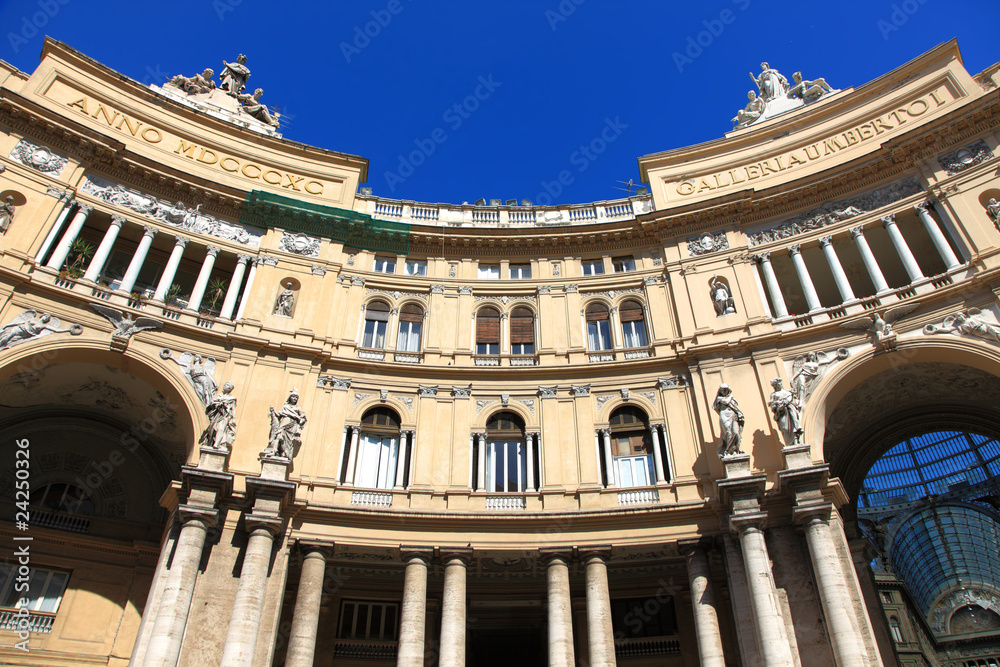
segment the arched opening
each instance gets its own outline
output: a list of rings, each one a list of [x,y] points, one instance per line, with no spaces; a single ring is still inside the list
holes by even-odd
[[[398,332],[396,346],[397,351],[410,352],[419,352],[421,348],[422,327],[424,316],[424,310],[420,305],[410,303],[403,306],[400,310]]]
[[[386,335],[390,314],[390,308],[388,304],[382,301],[373,301],[366,305],[365,312],[363,336],[361,346],[365,348],[376,349],[385,349]]]
[[[515,413],[507,411],[493,414],[486,423],[485,480],[485,490],[494,492],[511,493],[526,491],[528,476],[528,465],[535,465],[534,461],[529,462],[526,444],[526,434],[524,421]]]
[[[500,337],[500,312],[494,307],[485,307],[476,312],[476,355],[499,355]]]
[[[654,485],[655,480],[653,453],[653,445],[646,413],[636,406],[623,406],[616,409],[610,416],[609,427],[611,438],[613,471],[617,485],[622,488]]]
[[[644,310],[642,304],[633,300],[629,300],[622,303],[619,309],[619,315],[621,322],[623,344],[625,348],[633,348],[646,347],[648,343],[644,319]]]
[[[613,346],[610,327],[610,314],[607,306],[602,303],[592,303],[587,307],[585,317],[587,326],[588,346],[589,351],[611,350]]]
[[[520,306],[513,308],[510,318],[511,355],[533,355],[535,351],[535,340],[534,313],[527,307]]]
[[[400,417],[394,410],[382,406],[365,411],[361,421],[361,428],[358,446],[358,460],[355,475],[355,485],[364,488],[391,489],[395,486],[400,452]]]

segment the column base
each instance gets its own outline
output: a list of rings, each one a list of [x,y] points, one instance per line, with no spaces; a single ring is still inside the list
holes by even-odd
[[[201,447],[199,462],[197,466],[199,469],[217,472],[225,472],[226,465],[230,452],[209,447]]]
[[[726,479],[742,478],[751,476],[750,463],[750,458],[749,454],[741,453],[723,457],[722,460],[726,475]]]

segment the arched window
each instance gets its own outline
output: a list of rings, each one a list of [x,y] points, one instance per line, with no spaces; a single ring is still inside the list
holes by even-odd
[[[890,631],[894,642],[899,643],[903,643],[904,641],[901,631],[899,620],[894,616],[890,618]]]
[[[515,307],[512,312],[510,318],[510,329],[511,355],[530,355],[535,353],[535,346],[534,313],[527,307]]]
[[[373,301],[366,306],[364,331],[362,343],[362,347],[368,348],[381,349],[385,346],[386,331],[390,315],[390,308],[385,302],[379,301]]]
[[[618,310],[621,322],[623,343],[625,348],[647,347],[647,339],[644,321],[644,313],[642,305],[638,302],[630,300],[623,303]]]
[[[605,350],[609,350],[613,348],[613,342],[611,338],[609,312],[607,306],[601,303],[594,303],[587,307],[586,312],[586,317],[588,341],[588,346],[590,351]]]
[[[527,455],[525,443],[525,424],[516,414],[509,412],[500,412],[491,417],[486,426],[486,444],[485,487],[487,491],[502,492],[521,492],[525,490],[527,482]]]
[[[83,515],[92,515],[94,511],[94,506],[86,491],[81,487],[71,484],[59,482],[55,482],[37,488],[32,491],[29,502],[31,506],[51,511],[66,512]]]
[[[655,482],[652,442],[646,415],[641,409],[631,406],[623,406],[613,412],[609,421],[609,425],[611,436],[612,462],[614,473],[618,486],[622,488],[651,485]]]
[[[358,445],[356,471],[354,476],[355,486],[369,488],[390,489],[395,485],[400,441],[400,419],[396,412],[387,408],[379,407],[367,411],[362,418],[360,435]]]
[[[421,338],[424,311],[418,304],[406,304],[401,309],[399,315],[399,326],[397,340],[397,351],[420,352]]]
[[[488,354],[499,354],[500,334],[500,314],[497,309],[490,307],[483,307],[476,313],[476,353],[481,355]]]

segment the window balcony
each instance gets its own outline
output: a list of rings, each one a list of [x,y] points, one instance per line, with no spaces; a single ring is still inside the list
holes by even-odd
[[[633,490],[621,491],[618,494],[618,502],[619,506],[626,507],[645,505],[652,505],[659,504],[660,500],[658,491],[655,489],[637,489]]]
[[[589,352],[588,359],[590,363],[595,363],[606,362],[615,360],[615,354],[611,351],[599,351],[595,352]]]
[[[336,639],[334,649],[334,657],[346,659],[363,660],[395,661],[397,652],[397,642],[393,640],[342,639]]]
[[[677,636],[667,637],[631,638],[616,640],[615,645],[616,659],[625,658],[680,654],[680,642]]]
[[[515,367],[534,366],[538,364],[538,360],[536,355],[511,355],[509,358],[509,365]]]
[[[473,355],[474,366],[500,366],[501,362],[500,356],[496,355]]]
[[[393,494],[386,492],[364,491],[355,491],[352,493],[351,506],[381,507],[387,508],[392,506],[393,498]]]
[[[654,356],[654,352],[653,347],[649,346],[645,347],[624,349],[623,356],[625,360],[640,359],[648,358]]]
[[[361,348],[357,350],[357,358],[373,361],[384,361],[385,357],[385,351],[381,349],[367,348]]]
[[[505,495],[501,496],[490,496],[486,498],[485,508],[488,510],[501,511],[518,511],[526,509],[526,498],[521,495]]]
[[[0,629],[16,631],[19,630],[26,630],[33,634],[45,634],[50,633],[55,617],[54,613],[33,612],[21,613],[17,610],[11,609],[2,609],[0,612]],[[26,628],[22,624],[22,619],[26,619]]]
[[[56,512],[48,510],[29,508],[29,522],[33,526],[80,533],[89,533],[91,522],[91,517],[63,512]]]

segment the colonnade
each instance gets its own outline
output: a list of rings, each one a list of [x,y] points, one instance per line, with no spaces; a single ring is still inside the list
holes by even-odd
[[[931,206],[928,201],[913,207],[948,271],[958,268],[961,264],[941,227],[931,214]],[[880,222],[888,234],[894,250],[902,263],[911,284],[920,282],[926,279],[896,221],[894,213],[881,218]],[[853,303],[858,299],[854,292],[847,275],[833,245],[834,235],[829,235],[817,239],[829,269],[832,274],[842,305]],[[875,288],[875,295],[879,296],[892,291],[870,247],[862,225],[848,229],[849,233],[862,259],[865,269]],[[780,319],[790,315],[771,262],[771,250],[752,255],[753,261],[758,265],[763,276],[763,287],[773,307],[773,317]],[[809,314],[824,310],[801,250],[801,244],[795,244],[787,247]]]

